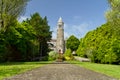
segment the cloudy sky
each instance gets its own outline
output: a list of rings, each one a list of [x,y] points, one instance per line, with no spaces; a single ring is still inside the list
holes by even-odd
[[[47,16],[49,24],[51,28],[51,31],[53,31],[53,38],[56,38],[57,22],[60,16],[63,20],[65,24],[64,27],[65,33],[64,31],[65,37],[66,38],[67,38],[71,35],[75,35],[78,38],[84,37],[87,32],[94,29],[99,26],[105,23],[106,22],[105,17],[105,13],[108,9],[108,5],[107,0],[31,0],[28,4],[27,6],[25,15],[21,16],[20,20],[24,20],[25,19],[36,12],[38,12],[42,17]]]

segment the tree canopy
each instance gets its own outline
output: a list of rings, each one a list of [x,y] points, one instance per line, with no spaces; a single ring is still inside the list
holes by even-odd
[[[79,47],[76,52],[78,56],[87,57],[91,59],[91,61],[99,63],[106,63],[113,64],[111,63],[120,64],[120,35],[119,37],[120,33],[120,22],[119,24],[120,20],[120,0],[108,0],[108,1],[110,8],[106,13],[107,22],[104,24],[98,27],[94,30],[90,31],[81,39],[80,38],[80,43]]]
[[[108,0],[108,1],[110,8],[106,13],[106,16],[107,22],[110,22],[112,26],[111,27],[115,33],[116,35],[120,35],[120,0]]]
[[[47,51],[48,47],[47,43],[51,38],[51,34],[52,32],[50,30],[50,26],[48,24],[47,17],[42,18],[39,14],[40,13],[35,13],[32,15],[31,16],[30,20],[26,21],[30,24],[30,26],[31,24],[34,29],[36,33],[36,35],[35,35],[38,41],[39,45],[39,52],[40,56],[42,56],[45,55],[43,56],[47,55],[47,53],[48,49]]]
[[[50,27],[48,24],[47,17],[42,18],[39,13],[34,13],[36,14],[31,15],[31,18],[24,21],[20,23],[17,19],[23,14],[28,1],[31,1],[29,0],[0,0],[0,22],[1,20],[0,27],[0,62],[9,61],[30,61],[38,59],[40,59],[40,54],[42,58],[42,56],[46,56],[49,49],[48,50],[47,40],[48,42],[51,38],[51,34]]]
[[[78,39],[73,35],[72,35],[67,39],[66,44],[67,49],[71,49],[72,51],[76,51],[78,47],[80,42],[79,43],[79,39]]]
[[[3,31],[6,31],[7,28],[11,26],[9,25],[13,25],[14,22],[15,24],[16,19],[21,16],[24,12],[27,4],[30,0],[0,0],[0,21],[1,25],[0,26]]]

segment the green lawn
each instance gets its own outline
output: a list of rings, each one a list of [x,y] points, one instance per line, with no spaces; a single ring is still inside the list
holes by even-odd
[[[100,64],[88,62],[72,61],[68,61],[72,64],[75,64],[82,67],[95,71],[100,73],[105,74],[112,77],[120,79],[120,65],[116,65],[104,64]]]
[[[2,80],[4,78],[12,76],[17,74],[22,73],[29,70],[39,67],[40,67],[46,64],[50,63],[52,62],[14,62],[10,63],[0,63],[0,80]]]

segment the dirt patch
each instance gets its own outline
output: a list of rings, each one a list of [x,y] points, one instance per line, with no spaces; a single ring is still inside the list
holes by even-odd
[[[56,62],[52,64],[49,64],[40,68],[35,69],[24,73],[22,74],[17,75],[10,78],[4,79],[5,80],[118,80],[111,77],[95,72],[94,72],[90,70],[88,70],[84,68],[76,66],[77,65],[70,64],[63,62]]]

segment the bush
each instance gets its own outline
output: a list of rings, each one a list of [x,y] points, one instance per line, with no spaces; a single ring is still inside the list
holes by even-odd
[[[64,57],[66,60],[73,60],[74,59],[71,49],[67,49],[65,52]]]
[[[51,51],[48,53],[49,57],[48,60],[53,61],[51,60],[56,60],[57,56],[57,53],[55,51]]]
[[[46,56],[42,58],[42,61],[48,61],[48,56]]]

